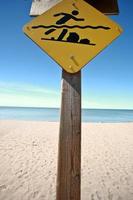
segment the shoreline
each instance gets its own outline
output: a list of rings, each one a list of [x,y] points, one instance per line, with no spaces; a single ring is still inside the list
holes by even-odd
[[[22,108],[16,107],[18,108],[10,107],[3,107],[5,108],[0,108],[0,120],[9,120],[28,121],[35,121],[59,122],[60,120],[60,109],[56,108]],[[133,122],[133,110],[129,110],[125,109],[122,110],[118,109],[83,109],[81,115],[82,124],[83,123],[122,123]]]
[[[9,108],[14,109],[18,108],[23,109],[56,109],[60,110],[62,108],[58,107],[30,107],[26,106],[28,107],[18,106],[0,106],[0,110],[1,108],[5,109],[7,108],[11,109]],[[114,110],[118,111],[122,110],[123,111],[133,111],[133,108],[128,109],[130,108],[81,108],[81,110],[112,110],[116,111]]]
[[[24,119],[0,119],[0,123],[2,121],[9,121],[24,122],[40,122],[44,123],[42,122],[46,123],[44,122],[53,123],[60,123],[60,121],[51,121],[47,120],[49,121],[43,120],[38,120]],[[120,122],[116,121],[117,122],[111,121],[104,121],[106,122],[102,121],[98,121],[100,122],[96,121],[98,122],[92,121],[87,122],[89,121],[82,121],[81,124],[85,124],[83,123],[88,124],[101,124],[99,123],[104,124],[120,124],[133,123],[133,121],[118,121]]]

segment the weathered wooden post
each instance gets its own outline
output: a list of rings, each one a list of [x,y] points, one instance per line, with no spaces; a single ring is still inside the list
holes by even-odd
[[[59,144],[58,163],[57,186],[57,200],[80,200],[80,190],[81,174],[80,176],[81,168],[81,73],[80,71],[75,74],[71,74],[63,70],[62,75],[62,99],[61,108],[60,129]]]
[[[63,1],[52,9],[50,9],[51,12],[42,15],[25,26],[24,32],[52,57],[63,67],[62,76],[62,100],[61,105],[60,128],[59,139],[58,162],[57,185],[57,191],[56,200],[80,200],[81,172],[81,72],[81,68],[117,37],[119,36],[122,31],[120,27],[102,15],[89,5],[90,4],[105,14],[118,14],[118,9],[117,0],[99,0],[95,1],[91,0],[74,0],[72,1]],[[35,16],[39,15],[59,2],[61,0],[53,0],[49,2],[45,0],[34,0],[32,4],[30,16]],[[66,25],[64,26],[68,19],[58,20],[53,23],[53,18],[63,14],[71,16],[72,24]],[[100,36],[97,30],[95,37],[95,41],[89,41],[92,36],[93,37],[94,32],[86,31],[83,35],[83,29],[102,30],[102,37],[107,40],[101,42]],[[73,20],[78,21],[89,21],[87,23],[81,26],[74,24]],[[94,25],[92,20],[88,20],[89,16],[89,10],[91,14],[90,18],[94,19],[94,24],[96,16],[100,24]],[[74,34],[66,38],[69,29],[75,28]],[[55,43],[59,46],[59,54],[52,50],[52,47],[56,48]],[[59,35],[54,34],[55,30],[60,29],[62,28],[62,33]],[[76,15],[82,13],[82,18],[75,18],[72,14]],[[53,37],[48,37],[46,36],[53,33]],[[75,40],[74,36],[78,37],[78,41]],[[90,49],[91,55],[87,54]],[[84,36],[87,38],[79,38]],[[65,59],[61,58],[65,55]],[[63,13],[62,9],[66,10]],[[41,33],[40,29],[44,31]],[[66,11],[68,5],[68,11]],[[91,37],[88,39],[88,35]]]

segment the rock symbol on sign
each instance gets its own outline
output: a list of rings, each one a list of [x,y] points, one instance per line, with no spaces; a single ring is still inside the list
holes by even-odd
[[[51,34],[53,32],[57,29],[63,28],[62,32],[60,34],[56,40],[54,37],[48,38],[41,38],[41,40],[48,40],[62,42],[66,42],[82,44],[90,45],[95,46],[96,44],[90,42],[90,40],[86,38],[82,39],[80,39],[79,35],[75,32],[69,32],[69,35],[66,40],[63,40],[68,31],[68,29],[72,29],[76,28],[83,29],[89,28],[94,29],[100,29],[109,30],[110,28],[111,27],[99,26],[91,26],[89,25],[85,26],[73,25],[75,26],[63,25],[70,20],[79,21],[83,21],[86,19],[82,18],[80,18],[74,17],[80,13],[76,10],[74,10],[73,9],[72,14],[66,13],[59,13],[52,15],[55,17],[62,16],[64,17],[60,17],[62,18],[56,21],[56,25],[45,26],[45,25],[32,26],[33,29],[42,28],[46,29],[49,28],[44,34],[47,35]]]

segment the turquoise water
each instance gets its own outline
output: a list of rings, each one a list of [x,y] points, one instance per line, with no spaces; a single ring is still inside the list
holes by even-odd
[[[60,117],[60,110],[57,108],[28,108],[10,107],[0,107],[0,119],[4,119],[8,120],[13,119],[22,120],[26,120],[45,121],[59,121]],[[85,122],[133,122],[133,110],[121,110],[103,109],[82,109],[82,121]]]

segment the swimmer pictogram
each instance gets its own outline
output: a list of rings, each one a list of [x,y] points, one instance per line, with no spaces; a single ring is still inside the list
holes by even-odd
[[[76,21],[76,22],[80,21],[84,22],[86,20],[83,18],[76,17],[79,15],[79,11],[73,9],[71,13],[65,13],[63,12],[54,14],[53,17],[56,18],[61,17],[54,23],[56,24],[50,25],[41,25],[41,24],[36,26],[32,26],[32,29],[40,29],[38,28],[49,29],[45,31],[44,35],[46,35],[46,36],[51,34],[58,29],[62,29],[61,33],[60,34],[57,38],[52,37],[50,38],[45,37],[41,37],[41,40],[46,40],[60,42],[72,43],[79,44],[83,44],[95,46],[96,44],[92,42],[87,38],[80,38],[79,34],[77,32],[73,31],[72,32],[69,30],[77,28],[80,29],[93,29],[97,30],[99,29],[104,30],[108,30],[111,28],[109,27],[100,25],[96,26],[88,25],[83,26],[79,25],[67,25],[67,22],[72,21]],[[66,38],[64,41],[64,37],[66,36]]]
[[[54,17],[61,16],[63,15],[64,16],[55,23],[59,25],[64,24],[68,21],[72,19],[75,21],[85,21],[83,20],[85,19],[81,18],[74,17],[80,13],[76,10],[74,10],[73,9],[72,14],[66,13],[58,13],[54,15]]]

